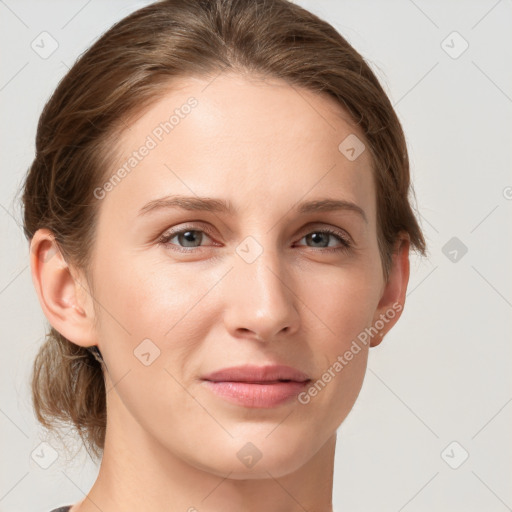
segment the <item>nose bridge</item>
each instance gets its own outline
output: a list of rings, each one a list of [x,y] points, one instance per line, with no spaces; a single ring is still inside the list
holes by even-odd
[[[237,246],[234,262],[234,269],[230,272],[229,287],[229,298],[227,306],[226,321],[230,330],[250,330],[263,340],[270,339],[282,331],[291,332],[297,328],[298,316],[296,299],[292,291],[294,285],[290,281],[290,275],[286,267],[286,260],[280,255],[273,236],[273,230],[256,238],[256,236],[248,236]]]

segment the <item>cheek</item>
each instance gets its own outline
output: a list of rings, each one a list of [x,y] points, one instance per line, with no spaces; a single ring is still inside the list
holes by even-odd
[[[127,362],[134,359],[139,351],[156,353],[161,365],[186,368],[187,358],[195,349],[205,335],[206,324],[213,318],[208,308],[212,307],[209,291],[219,279],[219,272],[195,269],[190,265],[172,264],[157,254],[158,259],[142,255],[138,256],[130,255],[116,260],[104,258],[101,266],[97,266],[96,281],[100,284],[96,288],[97,302],[101,304],[98,311],[100,320],[99,335],[106,350],[112,353],[117,361],[119,352],[126,354]]]
[[[376,272],[364,267],[341,268],[322,279],[315,280],[316,286],[303,289],[304,302],[310,306],[311,314],[307,314],[310,328],[313,333],[318,325],[320,329],[311,341],[316,361],[317,375],[302,403],[307,407],[311,407],[319,418],[332,428],[341,423],[351,409],[360,391],[365,374],[370,340],[366,331],[371,324],[378,301],[380,281]]]
[[[137,256],[125,255],[114,260],[105,258],[99,268],[95,279],[101,284],[98,288],[98,293],[105,303],[105,308],[112,312],[113,317],[116,312],[116,317],[130,333],[149,337],[169,330],[179,317],[186,305],[196,294],[195,287],[196,283],[189,280],[186,286],[184,274],[180,272],[178,266],[174,268],[164,267],[141,254]]]
[[[304,318],[312,329],[313,324],[318,325],[321,331],[325,332],[325,336],[316,338],[316,349],[330,360],[322,361],[324,365],[332,362],[333,355],[337,355],[342,351],[370,325],[378,303],[380,282],[373,272],[363,266],[350,266],[328,271],[323,275],[315,276],[313,287],[306,281],[303,286],[301,296],[306,307]]]
[[[150,431],[152,426],[146,424],[145,417],[167,426],[173,423],[169,418],[173,415],[170,403],[184,415],[199,415],[204,414],[190,396],[185,392],[180,383],[187,383],[187,374],[194,372],[190,365],[190,359],[201,338],[200,331],[204,334],[204,320],[200,316],[202,303],[201,299],[212,286],[207,279],[197,279],[198,273],[185,272],[177,265],[171,266],[141,258],[134,257],[107,261],[97,268],[96,280],[101,284],[95,289],[98,296],[100,325],[99,332],[103,355],[108,366],[107,389],[115,389],[110,396],[111,405],[121,414],[126,410]],[[174,424],[182,426],[175,416]]]

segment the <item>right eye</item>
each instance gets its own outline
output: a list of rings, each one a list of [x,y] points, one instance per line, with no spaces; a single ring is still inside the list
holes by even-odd
[[[204,237],[210,238],[203,229],[193,229],[193,227],[186,227],[184,228],[164,233],[159,240],[159,243],[174,250],[181,252],[195,252],[192,250],[187,250],[187,248],[192,249],[199,248],[201,243],[204,239]],[[177,243],[170,242],[174,239],[176,239]]]

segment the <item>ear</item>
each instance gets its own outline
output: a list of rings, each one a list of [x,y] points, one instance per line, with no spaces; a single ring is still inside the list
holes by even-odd
[[[383,292],[376,311],[374,317],[372,325],[379,329],[379,333],[372,337],[370,345],[372,347],[379,345],[386,333],[390,331],[400,317],[405,304],[406,293],[410,274],[409,256],[410,240],[407,233],[401,233],[399,238],[396,243],[392,257],[392,265],[387,283],[384,284]]]
[[[72,269],[65,260],[52,232],[47,229],[39,229],[33,236],[30,246],[30,260],[32,280],[43,311],[50,324],[64,337],[77,345],[85,347],[97,344],[96,336],[94,328],[94,313],[92,301],[85,278],[79,272]]]

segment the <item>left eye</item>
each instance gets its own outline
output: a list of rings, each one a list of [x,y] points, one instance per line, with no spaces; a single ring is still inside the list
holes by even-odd
[[[319,230],[313,231],[301,239],[306,239],[311,241],[314,243],[321,243],[320,248],[327,248],[329,245],[329,238],[335,238],[341,243],[341,247],[335,247],[330,250],[345,250],[351,247],[350,242],[343,236],[336,231],[327,229],[325,230]],[[327,245],[323,244],[327,241]]]

